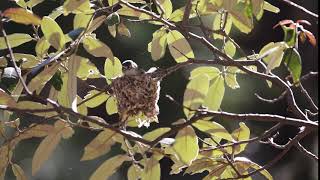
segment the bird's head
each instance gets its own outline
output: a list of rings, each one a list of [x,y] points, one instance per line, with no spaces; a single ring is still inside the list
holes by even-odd
[[[125,75],[138,75],[142,73],[142,70],[139,69],[137,64],[131,60],[125,60],[122,64],[122,70]]]

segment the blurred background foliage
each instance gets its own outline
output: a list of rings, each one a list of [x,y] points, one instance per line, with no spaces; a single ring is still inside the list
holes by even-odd
[[[19,164],[25,171],[30,179],[37,180],[66,180],[73,179],[86,180],[100,164],[113,155],[119,153],[120,148],[115,146],[109,154],[94,160],[79,162],[84,148],[98,133],[83,129],[77,128],[73,137],[67,141],[60,143],[50,159],[45,164],[35,177],[31,177],[31,163],[33,154],[41,139],[34,139],[23,141],[19,144],[14,153],[13,161]],[[120,36],[113,38],[109,33],[106,27],[101,27],[96,31],[97,37],[108,45],[112,50],[115,56],[121,60],[132,59],[142,68],[146,70],[154,66],[164,68],[176,64],[167,50],[165,57],[155,62],[151,59],[151,55],[147,50],[147,44],[152,40],[152,34],[158,27],[144,23],[126,23],[131,33],[131,38]],[[260,21],[255,23],[255,27],[252,32],[247,35],[232,27],[231,35],[248,54],[253,51],[258,53],[263,46],[270,42],[283,41],[283,32],[281,28],[271,29],[275,24],[284,19],[291,19],[295,21],[299,19],[305,19],[312,23],[312,27],[306,27],[318,38],[318,20],[279,0],[270,2],[281,9],[279,14],[270,13],[266,11]],[[225,111],[239,113],[268,113],[289,116],[286,107],[284,100],[274,104],[269,104],[256,99],[254,92],[266,98],[275,98],[282,92],[275,87],[269,89],[266,82],[243,75],[238,75],[238,80],[241,88],[234,90],[227,88],[221,108]],[[191,66],[180,70],[165,78],[161,84],[159,124],[151,124],[150,129],[142,128],[138,130],[141,134],[152,129],[167,126],[178,119],[183,117],[183,110],[164,96],[168,94],[182,104],[183,95]],[[318,163],[301,154],[297,149],[292,149],[284,158],[271,168],[270,172],[276,180],[313,180],[318,179]],[[243,155],[255,162],[263,164],[277,155],[281,151],[267,145],[252,143],[247,148]],[[318,47],[313,47],[308,43],[300,44],[299,50],[302,60],[303,70],[302,75],[310,71],[318,71]],[[161,165],[161,178],[166,180],[185,179],[200,179],[205,175],[169,175],[172,161],[165,158],[160,161]],[[53,0],[46,0],[33,9],[34,13],[41,17],[47,15],[63,2]],[[303,139],[302,144],[318,156],[318,135],[314,133]],[[9,22],[4,25],[8,34],[19,32],[23,33],[32,32],[32,27]],[[109,122],[116,121],[117,115],[110,116],[106,114],[104,104],[99,107],[90,110],[88,115],[97,115]],[[298,131],[297,128],[283,127],[280,131],[278,142],[283,144]],[[57,21],[65,33],[72,30],[73,15],[58,17]],[[259,134],[272,125],[272,123],[261,123],[247,122],[247,126],[251,129],[252,135]],[[311,80],[303,84],[318,105],[318,82]],[[210,58],[209,54],[203,46],[191,41],[192,47],[197,58]],[[313,12],[318,13],[318,0],[297,1],[295,2]],[[30,42],[13,49],[15,52],[35,54],[34,49],[36,43]],[[119,180],[125,180],[128,166],[125,165],[110,179]],[[103,71],[104,59],[90,57],[85,51],[79,53],[91,58],[89,59],[96,64],[99,70]],[[10,7],[16,7],[15,3],[7,0],[0,0],[0,10],[2,11]],[[238,123],[218,119],[219,122],[231,131]],[[274,71],[277,75],[287,75],[287,69],[282,66]],[[172,0],[174,7],[178,8],[185,4],[185,0]],[[302,107],[306,106],[304,99],[297,96],[297,102]],[[9,180],[15,179],[11,171],[5,178]],[[37,120],[30,117],[25,117],[28,123]],[[264,179],[259,175],[255,175],[253,179]],[[0,56],[4,55],[5,51],[0,51]],[[105,83],[104,80],[98,83]]]

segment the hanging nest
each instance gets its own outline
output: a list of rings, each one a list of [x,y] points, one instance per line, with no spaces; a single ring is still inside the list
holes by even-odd
[[[121,121],[126,121],[133,118],[139,123],[139,127],[143,125],[148,126],[150,122],[157,121],[157,116],[159,113],[159,108],[157,103],[159,98],[160,88],[160,83],[158,79],[152,77],[151,74],[143,73],[139,75],[124,75],[120,77],[115,78],[112,82],[111,87],[113,94],[116,98],[118,103],[118,110],[120,117]]]

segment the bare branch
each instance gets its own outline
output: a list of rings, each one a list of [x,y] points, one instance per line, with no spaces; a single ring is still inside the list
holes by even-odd
[[[308,14],[316,18],[318,18],[318,14],[314,13],[303,7],[291,1],[287,0],[280,0],[294,7],[299,9]]]
[[[318,159],[319,160],[317,155],[314,154],[309,151],[303,146],[298,142],[299,143],[295,144],[296,148],[306,155],[307,156],[312,159],[317,161],[318,163]]]

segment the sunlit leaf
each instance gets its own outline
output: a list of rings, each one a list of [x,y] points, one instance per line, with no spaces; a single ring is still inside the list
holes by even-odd
[[[21,8],[26,8],[27,6],[26,2],[23,0],[14,0],[18,6],[23,7]],[[0,179],[1,179],[1,178],[0,177]]]
[[[32,79],[28,85],[29,90],[32,92],[35,90],[43,88],[43,87],[52,77],[58,69],[60,66],[60,64],[58,63],[54,63],[54,64],[40,72],[39,74]]]
[[[76,14],[73,20],[73,25],[74,29],[81,28],[85,28],[89,26],[90,21],[92,17],[92,14],[82,13],[78,13],[80,14]]]
[[[231,135],[223,126],[218,123],[213,121],[199,120],[192,124],[192,125],[201,131],[209,134],[213,136],[214,136],[228,140],[232,142],[233,141],[234,141]]]
[[[41,22],[41,29],[46,39],[55,49],[59,50],[63,48],[66,42],[65,36],[62,30],[58,24],[51,18],[47,16],[44,16]]]
[[[85,13],[83,12],[89,13],[90,11],[90,1],[88,0],[66,0],[63,5],[63,11],[64,15],[67,15],[72,12],[73,13]]]
[[[113,146],[115,142],[113,139],[116,133],[110,130],[106,129],[105,130],[101,132],[85,147],[83,157],[82,155],[81,161],[90,160],[94,159],[98,157],[108,153],[110,151],[112,144]]]
[[[212,29],[215,31],[222,30],[220,29],[224,26],[222,26],[224,22],[224,19],[222,19],[223,16],[219,13],[220,14],[216,14],[213,21],[212,25]],[[231,17],[228,16],[225,23],[226,23],[224,27],[224,30],[226,34],[229,34],[231,30],[232,24],[232,22]],[[223,37],[223,36],[217,33],[213,33],[213,38],[216,39],[222,39]]]
[[[293,80],[294,83],[299,81],[302,70],[302,64],[300,55],[298,51],[294,48],[289,48],[291,49],[286,49],[283,58],[283,60],[285,64],[290,72],[292,76]]]
[[[271,174],[265,169],[260,170],[262,171],[259,171],[261,175],[262,175],[268,180],[273,180],[273,178]],[[261,169],[262,168],[261,166],[253,162],[251,164],[251,168],[257,169]]]
[[[228,67],[226,70],[225,81],[228,86],[233,89],[235,89],[240,88],[240,87],[237,81],[237,73],[241,72],[240,71],[238,68],[234,67]]]
[[[187,165],[190,165],[195,158],[197,157],[199,149],[198,143],[198,139],[193,128],[191,126],[187,126],[179,131],[176,136],[176,140],[173,146],[173,148],[177,155],[180,161],[181,161]]]
[[[50,46],[50,43],[44,38],[46,37],[41,37],[43,38],[39,39],[36,45],[35,49],[37,56],[41,57],[45,56],[46,52],[47,53]]]
[[[211,110],[213,110],[215,111],[219,109],[223,99],[225,90],[224,82],[224,78],[221,76],[219,76],[215,78],[210,86],[206,98],[205,96],[204,105],[207,107]]]
[[[117,29],[116,25],[112,25],[114,26],[108,26],[108,30],[110,34],[114,37],[116,37],[117,32],[116,27]]]
[[[188,60],[188,58],[194,58],[194,54],[190,45],[183,35],[178,31],[176,30],[172,30],[174,31],[170,31],[167,36],[167,41],[169,49],[169,50],[175,61],[179,63],[184,62]]]
[[[206,171],[210,171],[211,167],[217,165],[217,162],[212,159],[208,158],[203,158],[201,159],[197,159],[194,161],[192,163],[185,171],[184,174],[190,174],[192,175],[198,173],[203,173],[201,172],[208,170]]]
[[[83,42],[83,45],[87,52],[96,57],[105,57],[110,59],[113,60],[114,58],[113,54],[110,48],[105,44],[99,40],[94,37],[90,36],[86,36],[82,42]]]
[[[122,65],[120,61],[117,57],[114,57],[114,60],[109,59],[109,58],[105,61],[104,70],[105,76],[108,83],[110,83],[112,79],[122,75]]]
[[[14,107],[16,105],[16,101],[8,94],[2,89],[0,87],[0,103],[1,107],[2,105],[10,107]]]
[[[8,35],[7,36],[8,42],[11,48],[13,48],[30,41],[34,39],[28,34],[16,33]],[[4,37],[0,37],[0,50],[3,49],[7,49],[7,47]]]
[[[279,13],[280,11],[281,10],[277,7],[273,6],[273,5],[266,1],[264,1],[264,3],[263,8],[268,11],[275,13]]]
[[[93,108],[96,107],[100,105],[107,100],[110,96],[107,94],[103,92],[103,93],[100,92],[96,90],[92,90],[90,91],[89,91],[87,95],[84,98],[86,101],[85,104],[87,107]],[[91,100],[87,100],[85,99],[89,99]],[[101,95],[98,95],[99,94]],[[96,97],[93,97],[94,96]]]
[[[118,111],[117,101],[115,97],[114,96],[110,96],[110,99],[109,97],[106,103],[106,111],[109,115],[117,113]]]
[[[164,56],[166,47],[167,45],[167,34],[165,29],[159,29],[153,33],[153,38],[151,42],[151,48],[149,52],[151,52],[152,59],[156,61],[157,60],[161,59]]]
[[[73,111],[77,112],[77,73],[80,67],[80,63],[82,59],[82,57],[74,54],[69,58],[67,67],[68,69],[68,76],[67,87],[68,91],[67,98],[68,98],[70,103],[71,103],[71,107]]]
[[[101,75],[99,71],[95,65],[86,58],[82,57],[81,61],[80,62],[80,67],[77,72],[77,77],[83,80],[86,80],[88,78],[97,78],[101,77]]]
[[[209,85],[209,80],[207,75],[205,74],[201,74],[190,80],[188,84],[184,93],[184,98],[183,103],[185,116],[189,118],[195,113],[194,111],[197,110],[202,104],[203,103],[208,91]],[[193,111],[189,111],[191,110],[195,110]]]
[[[152,156],[151,158],[147,159],[147,161],[145,165],[144,169],[141,175],[141,180],[160,180],[161,176],[160,165],[157,159]]]
[[[19,23],[27,25],[31,24],[36,25],[40,25],[41,21],[41,19],[36,15],[32,13],[32,12],[22,8],[8,8],[10,9],[6,9],[3,13],[3,16],[10,18],[13,21],[17,23]]]
[[[138,165],[132,164],[129,168],[127,174],[127,176],[128,180],[136,180],[140,178],[141,176],[142,170]]]
[[[37,5],[43,2],[45,0],[30,0],[26,3],[29,8],[35,7]]]
[[[154,140],[165,133],[171,130],[169,129],[171,128],[159,128],[157,129],[156,129],[143,135],[143,138],[147,140],[152,141]]]
[[[164,18],[169,18],[171,14],[173,9],[172,5],[171,0],[157,0],[159,4],[162,8],[164,12],[163,11],[164,15],[163,13]],[[162,12],[160,8],[158,6],[157,8],[158,12],[161,14]]]
[[[199,75],[203,75],[204,74],[208,76],[209,80],[211,80],[215,78],[221,73],[219,69],[215,67],[199,67],[194,69],[190,72],[190,76],[189,79],[193,79]]]
[[[101,16],[100,16],[94,19],[93,20],[90,24],[89,28],[88,28],[87,32],[90,33],[94,31],[102,25],[105,20],[106,20],[107,16],[103,15]]]
[[[98,169],[96,169],[94,173],[90,176],[90,180],[104,180],[109,178],[112,174],[116,172],[116,171],[121,165],[124,161],[128,161],[132,159],[126,155],[117,155],[107,160],[102,164],[100,165]]]
[[[232,137],[237,141],[244,141],[249,139],[250,137],[250,129],[244,124],[246,123],[240,122],[239,125],[240,127],[232,132]],[[244,143],[233,147],[234,148],[233,152],[236,154],[237,154],[243,151],[244,149],[245,151],[245,148],[247,144],[248,143]]]
[[[265,63],[267,63],[267,73],[271,71],[273,69],[280,66],[284,52],[284,50],[288,48],[287,44],[283,42],[279,42],[275,43],[271,42],[263,47],[260,51],[259,53],[259,57],[262,58]]]
[[[236,52],[236,48],[234,44],[230,41],[227,41],[224,47],[224,49],[225,53],[231,57],[233,57],[234,56]]]

